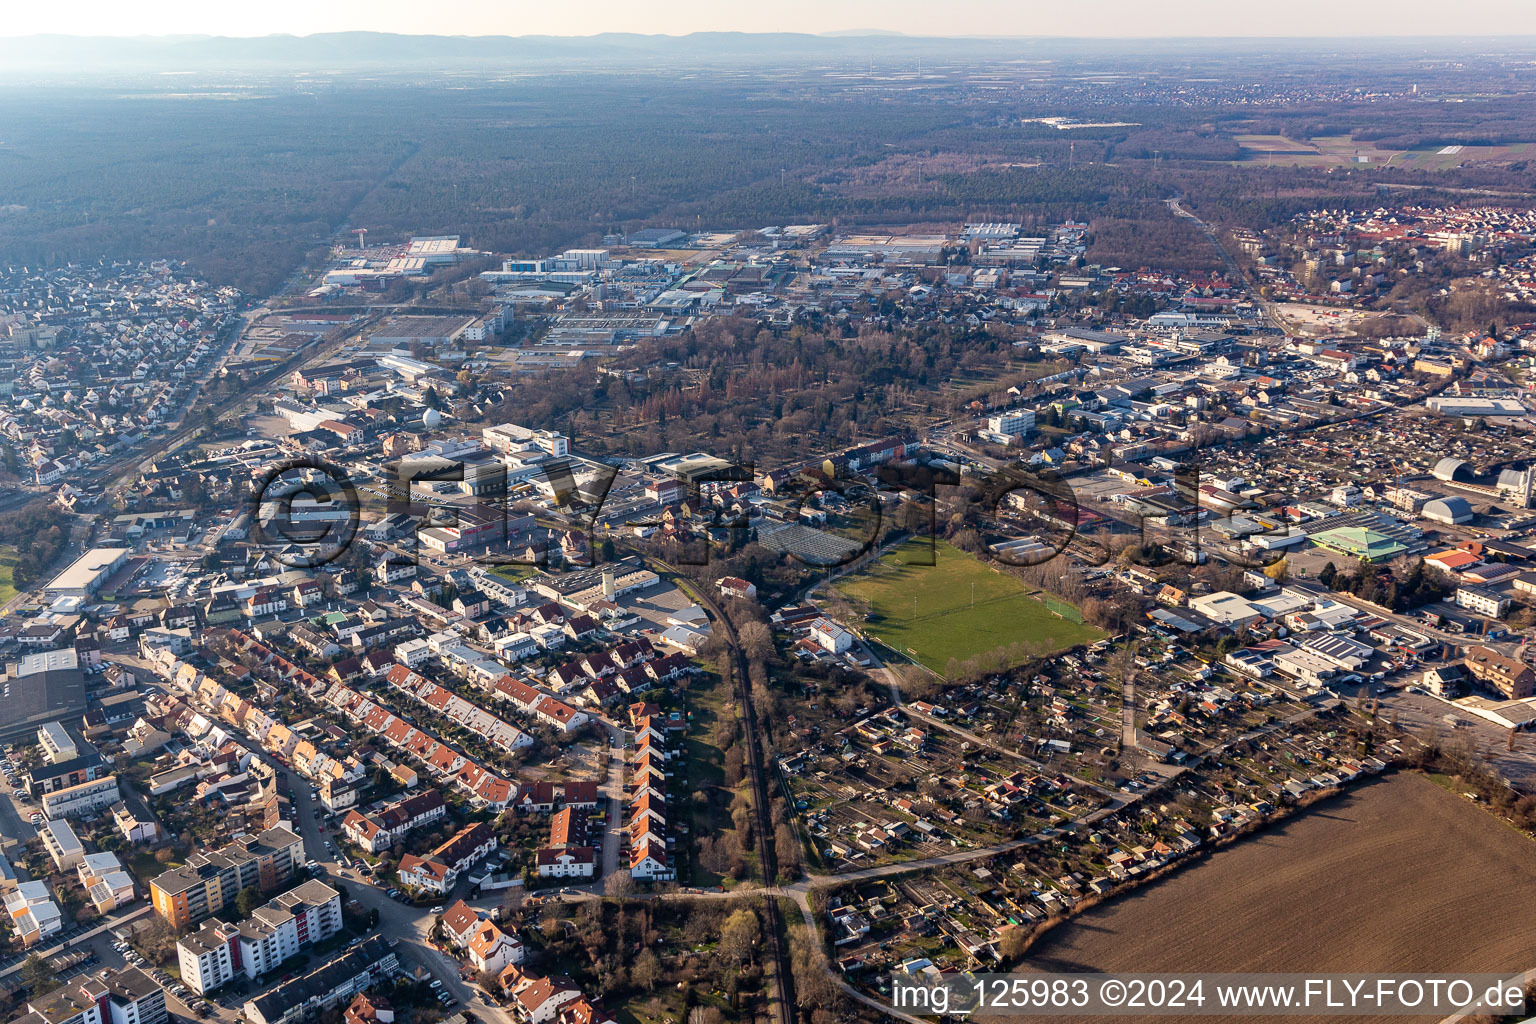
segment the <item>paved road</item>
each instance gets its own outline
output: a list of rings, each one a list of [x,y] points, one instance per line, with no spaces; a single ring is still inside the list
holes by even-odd
[[[429,910],[395,901],[355,871],[344,873],[333,854],[325,850],[326,837],[318,828],[319,816],[326,812],[310,795],[311,783],[300,775],[276,765],[264,751],[259,755],[288,776],[291,803],[296,825],[304,842],[307,856],[324,869],[326,881],[342,883],[349,895],[365,907],[377,910],[380,917],[377,934],[400,940],[396,952],[404,965],[415,964],[424,968],[440,979],[466,1010],[493,1024],[514,1024],[510,1015],[500,1007],[487,1001],[478,987],[467,984],[459,978],[459,963],[432,947],[428,939],[436,917]],[[453,900],[444,896],[444,906]]]
[[[1174,197],[1164,201],[1175,216],[1190,220],[1203,232],[1224,263],[1233,282],[1242,282],[1246,287],[1249,283],[1247,277],[1222,243],[1215,229],[1181,205],[1182,197]],[[1272,304],[1258,294],[1257,288],[1251,288],[1250,296],[1262,313],[1269,327],[1289,335],[1284,322],[1275,313]]]
[[[604,719],[598,719],[609,731],[610,744],[607,756],[609,761],[607,778],[599,790],[608,800],[608,811],[602,851],[603,861],[601,875],[605,879],[613,876],[620,866],[620,854],[623,836],[624,779],[624,762],[627,752],[623,731]]]

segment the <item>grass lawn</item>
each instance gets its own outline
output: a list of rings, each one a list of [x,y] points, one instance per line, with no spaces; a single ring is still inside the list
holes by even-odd
[[[183,861],[174,859],[167,863],[159,863],[151,852],[140,848],[135,848],[130,856],[125,854],[122,859],[126,861],[129,868],[136,877],[145,883],[167,870],[181,866]]]
[[[690,798],[688,805],[694,842],[690,844],[691,885],[707,887],[723,884],[723,877],[698,863],[697,844],[702,838],[730,830],[733,826],[729,813],[730,792],[724,788],[724,752],[713,743],[713,732],[719,716],[732,713],[724,710],[731,690],[715,672],[695,677],[689,692],[688,707],[691,717],[685,740],[686,768],[689,790],[707,793],[710,803],[701,807]]]
[[[13,545],[0,546],[0,603],[7,602],[17,596],[18,591],[13,582],[13,569],[19,559],[19,550]]]
[[[501,564],[494,567],[489,571],[511,582],[516,583],[543,572],[538,566],[518,564]]]
[[[912,541],[838,584],[838,589],[851,599],[867,604],[870,614],[863,631],[899,652],[905,652],[930,669],[942,673],[951,658],[963,661],[977,654],[1018,643],[1044,644],[1054,651],[1101,639],[1105,634],[1094,627],[1057,616],[1016,579],[994,569],[943,541],[936,542],[935,565],[925,565],[929,552],[925,541]]]

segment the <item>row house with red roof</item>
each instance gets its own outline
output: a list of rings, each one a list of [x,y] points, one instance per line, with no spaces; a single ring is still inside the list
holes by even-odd
[[[355,810],[349,812],[343,822],[343,833],[356,844],[371,853],[377,854],[387,849],[411,831],[442,819],[446,816],[446,804],[439,790],[431,789],[396,802],[373,814],[364,814]]]
[[[398,869],[399,880],[407,887],[445,895],[453,886],[461,873],[471,865],[487,856],[497,848],[498,840],[492,827],[482,821],[465,827],[423,857],[409,854],[402,857]]]
[[[596,872],[597,851],[592,838],[586,811],[573,806],[566,806],[551,817],[548,845],[536,852],[535,860],[538,876],[545,878],[593,878]]]
[[[524,813],[550,813],[560,808],[573,808],[588,811],[597,809],[600,799],[599,783],[595,781],[545,781],[519,784],[508,806]]]
[[[628,810],[629,871],[636,881],[669,881],[675,879],[676,871],[670,860],[667,831],[666,796],[668,754],[664,723],[653,717],[647,716],[636,721],[636,748],[630,763],[631,779]]]
[[[397,717],[362,694],[338,683],[323,693],[321,699],[361,726],[377,734],[389,745],[405,753],[426,766],[431,773],[442,782],[458,786],[470,795],[475,804],[497,810],[506,806],[511,794],[511,783],[430,734]]]
[[[507,701],[523,713],[563,734],[570,734],[593,719],[591,715],[522,680],[506,674],[488,687],[493,696]]]
[[[386,677],[392,686],[441,714],[508,753],[530,746],[533,740],[526,733],[468,700],[397,663],[389,671]]]

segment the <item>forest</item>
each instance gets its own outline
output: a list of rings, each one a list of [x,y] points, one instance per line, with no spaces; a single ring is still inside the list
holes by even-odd
[[[734,228],[810,221],[869,226],[980,219],[1099,221],[1098,258],[1133,267],[1170,251],[1197,269],[1209,256],[1167,221],[1161,200],[1180,194],[1208,220],[1263,228],[1311,206],[1375,204],[1384,181],[1420,188],[1426,201],[1452,197],[1458,188],[1530,188],[1523,160],[1444,170],[1241,165],[1238,133],[1267,132],[1300,138],[1331,132],[1381,144],[1536,140],[1536,108],[1524,95],[1496,97],[1474,106],[1412,100],[1190,105],[1180,90],[1122,87],[1086,91],[1066,75],[1043,85],[1022,77],[1005,90],[974,88],[959,71],[924,90],[829,83],[808,72],[772,76],[717,70],[687,75],[622,71],[491,76],[338,77],[324,84],[279,77],[178,93],[160,86],[9,89],[0,98],[0,249],[9,259],[53,263],[111,258],[181,258],[207,278],[262,297],[280,289],[306,257],[348,227],[368,227],[370,242],[400,240],[412,233],[458,233],[471,247],[538,256],[646,224]],[[1067,132],[1029,119],[1046,115],[1091,117],[1097,125]],[[1285,96],[1302,72],[1287,66],[1273,92]]]
[[[508,381],[501,405],[485,412],[486,423],[507,420],[564,430],[585,448],[610,454],[641,454],[679,446],[702,447],[741,463],[809,455],[874,437],[906,433],[916,424],[955,414],[976,398],[997,400],[1008,387],[1061,371],[1066,364],[1020,358],[1008,337],[932,324],[899,330],[793,327],[780,333],[761,328],[754,320],[722,319],[707,321],[684,334],[639,345],[622,360],[637,367],[673,362],[681,367],[676,373],[635,380],[582,367]],[[974,386],[955,386],[956,378],[975,381]]]

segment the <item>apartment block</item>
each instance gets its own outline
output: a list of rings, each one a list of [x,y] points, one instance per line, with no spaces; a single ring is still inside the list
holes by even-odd
[[[329,939],[343,928],[340,899],[338,891],[317,880],[309,880],[270,901],[236,926],[213,921],[178,942],[178,959],[184,982],[202,994],[219,987],[239,974],[253,980],[274,970],[308,946]]]
[[[357,993],[392,978],[400,969],[398,958],[382,939],[375,936],[304,975],[297,977],[247,1001],[243,1007],[244,1018],[254,1024],[292,1024],[337,1005]]]
[[[106,969],[74,978],[58,988],[27,1000],[24,1012],[13,1024],[166,1024],[168,1017],[163,990],[148,974],[137,968],[128,967],[121,969]]]
[[[297,868],[305,862],[302,839],[285,828],[279,827],[266,830],[258,835],[241,834],[220,850],[193,854],[184,866],[166,871],[152,881],[150,886],[152,903],[157,913],[175,928],[181,929],[200,922],[232,905],[241,890],[252,887],[271,893],[291,881]]]
[[[88,816],[111,807],[122,800],[116,775],[107,776],[83,782],[46,793],[42,798],[43,814],[52,819]]]
[[[51,820],[38,829],[38,837],[59,871],[68,871],[75,868],[82,863],[85,853],[83,845],[67,821],[63,820]]]
[[[1465,661],[1468,671],[1481,682],[1491,685],[1509,699],[1521,699],[1536,695],[1536,670],[1518,659],[1502,655],[1491,647],[1477,646],[1468,651]]]

